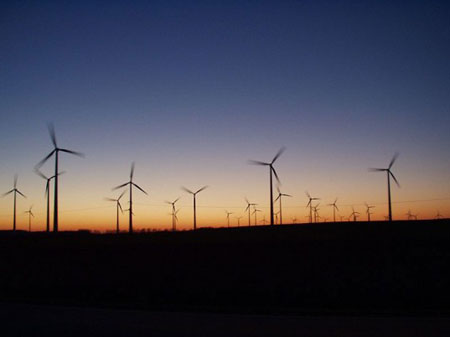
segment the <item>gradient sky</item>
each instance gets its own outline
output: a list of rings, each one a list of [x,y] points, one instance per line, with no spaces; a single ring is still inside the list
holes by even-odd
[[[375,204],[373,219],[382,219],[387,214],[386,175],[367,172],[367,167],[386,167],[395,151],[401,154],[393,169],[402,187],[393,187],[394,218],[403,219],[409,208],[421,218],[435,217],[437,210],[450,217],[450,4],[446,1],[212,1],[202,2],[174,1],[49,2],[2,1],[0,7],[0,192],[11,190],[14,173],[19,173],[19,189],[29,197],[18,201],[18,228],[27,229],[27,217],[23,212],[33,203],[36,216],[33,227],[37,230],[45,227],[44,181],[32,172],[33,166],[52,150],[46,124],[53,120],[60,146],[86,153],[86,159],[61,154],[60,168],[68,172],[60,179],[60,229],[115,229],[115,205],[102,199],[119,195],[110,188],[127,181],[131,162],[136,161],[135,179],[150,195],[135,194],[135,228],[170,228],[170,207],[163,202],[182,196],[179,228],[192,228],[192,198],[180,189],[181,184],[193,189],[211,185],[198,196],[198,221],[200,226],[222,226],[226,224],[225,209],[244,216],[245,196],[258,203],[269,220],[267,168],[248,165],[247,159],[269,161],[283,144],[287,149],[276,164],[284,192],[295,196],[285,200],[284,222],[294,217],[305,223],[307,213],[305,191],[322,198],[322,216],[331,217],[331,208],[324,206],[339,196],[340,214],[349,216],[352,206],[364,214],[364,202]],[[12,228],[12,196],[0,198],[0,229]],[[42,169],[47,175],[53,171],[49,162]],[[127,217],[122,216],[122,226],[127,227]]]

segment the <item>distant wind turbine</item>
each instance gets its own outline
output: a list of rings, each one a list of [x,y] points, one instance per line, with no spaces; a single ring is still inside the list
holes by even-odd
[[[225,211],[227,219],[227,226],[229,229],[230,225],[230,215],[234,213],[232,212],[228,212],[226,209]]]
[[[353,221],[355,222],[357,221],[357,217],[361,214],[360,213],[355,211],[352,205],[352,213],[351,213],[349,218],[353,217]]]
[[[309,219],[310,217],[310,223],[314,222],[313,221],[313,208],[312,201],[316,200],[320,200],[320,198],[311,197],[311,196],[307,190],[306,192],[305,192],[309,200],[306,206],[306,207],[310,207],[310,214]]]
[[[58,175],[59,167],[58,169],[59,161],[59,152],[63,152],[81,157],[84,157],[84,154],[74,151],[66,149],[60,148],[57,145],[56,137],[54,128],[53,124],[48,124],[48,128],[51,140],[53,144],[54,148],[50,153],[35,166],[35,170],[39,170],[49,158],[53,155],[55,155],[55,162],[54,185],[54,204],[53,231],[58,233]]]
[[[296,217],[292,217],[292,219],[291,219],[293,224],[296,224],[297,222],[297,218]]]
[[[333,222],[336,222],[336,213],[335,215],[336,210],[340,211],[339,210],[336,204],[338,199],[337,197],[334,202],[327,205],[330,206],[333,208]]]
[[[2,195],[3,197],[7,195],[12,193],[14,194],[13,213],[13,231],[16,231],[16,199],[17,193],[23,197],[26,198],[26,196],[21,192],[17,189],[17,183],[18,177],[17,173],[14,177],[14,182],[13,189],[7,192]]]
[[[34,206],[30,206],[29,210],[24,212],[25,213],[27,213],[29,218],[29,232],[31,232],[31,217],[34,217],[34,215],[32,211],[32,207]]]
[[[254,203],[250,203],[247,198],[245,198],[246,204],[247,202],[247,206],[245,210],[246,211],[248,211],[248,226],[251,226],[250,218],[251,216],[251,206],[255,207],[258,204]]]
[[[195,192],[192,191],[186,188],[187,187],[182,187],[183,190],[193,195],[193,222],[194,230],[198,229],[197,228],[196,221],[196,195],[207,188],[209,186],[204,186]]]
[[[396,160],[398,156],[398,153],[395,153],[389,164],[388,168],[370,168],[369,171],[374,172],[386,172],[387,174],[388,194],[388,201],[389,217],[389,221],[392,221],[392,214],[391,197],[390,178],[391,178],[391,176],[399,188],[401,186],[400,185],[391,170],[392,167]]]
[[[241,216],[239,217],[235,217],[237,220],[237,226],[240,227],[240,219],[243,217]]]
[[[145,194],[148,195],[146,191],[143,190],[143,189],[133,182],[135,163],[133,162],[131,166],[130,175],[130,180],[127,182],[118,186],[114,187],[113,190],[119,189],[125,187],[129,185],[129,209],[125,211],[129,211],[129,233],[133,233],[133,215],[134,217],[133,208],[132,194],[133,186],[135,187]]]
[[[269,168],[269,178],[270,186],[270,224],[274,226],[274,219],[273,198],[273,182],[272,174],[276,176],[275,177],[280,184],[280,181],[275,169],[274,169],[273,165],[274,163],[285,150],[285,147],[282,147],[275,156],[270,163],[268,162],[264,162],[252,160],[249,161],[250,165],[251,164],[263,166],[268,166]]]
[[[368,222],[372,221],[371,220],[370,215],[374,213],[372,213],[370,211],[371,208],[375,208],[375,206],[371,206],[366,203],[365,202],[367,217],[368,215]]]
[[[122,198],[126,191],[123,191],[117,199],[109,198],[105,198],[105,200],[115,202],[116,204],[116,232],[117,234],[120,232],[119,221],[119,209],[123,214],[123,210],[122,207],[120,203],[120,199]]]
[[[279,211],[274,214],[275,218],[275,224],[278,224],[278,216],[280,213],[280,211]]]
[[[46,180],[45,196],[47,197],[47,204],[46,223],[46,231],[49,232],[50,230],[50,183],[51,181],[55,176],[48,177],[43,174],[43,173],[36,169],[36,170],[33,171],[42,178]],[[60,175],[65,173],[64,171],[60,173],[58,174]]]
[[[282,219],[282,197],[292,197],[292,195],[281,193],[280,189],[281,188],[277,187],[278,195],[276,199],[275,198],[275,203],[278,199],[279,201],[279,208],[280,220],[279,224],[281,225],[283,224]]]
[[[176,205],[175,207],[176,202],[181,198],[179,196],[177,199],[172,202],[168,201],[166,201],[166,203],[171,205],[172,207],[172,213],[171,211],[172,219],[172,231],[176,231],[176,227],[177,219],[176,213],[179,211],[176,211]]]
[[[317,223],[317,219],[320,218],[319,213],[318,214],[319,208],[317,207],[321,204],[317,204],[317,205],[313,207],[314,219],[314,223]]]
[[[254,210],[252,214],[254,214],[255,222],[255,226],[257,226],[257,213],[260,212],[261,212],[261,210],[254,208]]]
[[[265,225],[267,224],[267,219],[266,221],[265,214],[263,218],[261,221],[262,224]]]
[[[436,217],[437,220],[444,218],[443,217],[440,213],[438,209]]]

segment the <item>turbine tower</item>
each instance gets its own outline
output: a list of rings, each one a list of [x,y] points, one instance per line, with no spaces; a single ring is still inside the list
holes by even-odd
[[[122,198],[126,191],[123,191],[117,199],[109,198],[105,198],[105,200],[115,202],[116,204],[116,232],[118,235],[120,231],[119,222],[119,209],[123,214],[123,210],[122,207],[120,203],[120,199]]]
[[[197,228],[196,221],[196,195],[207,188],[209,186],[204,186],[195,192],[192,191],[186,188],[187,187],[182,187],[183,190],[193,195],[193,222],[194,230],[198,229]]]
[[[391,197],[390,178],[391,178],[391,176],[399,188],[401,186],[400,185],[391,170],[392,167],[396,160],[398,156],[398,153],[395,153],[389,164],[388,168],[370,168],[369,171],[374,172],[386,172],[387,174],[388,195],[388,203],[389,217],[389,221],[392,222],[392,214]]]
[[[172,202],[168,201],[166,201],[166,203],[171,205],[172,207],[172,214],[171,212],[172,218],[172,231],[176,231],[176,226],[177,218],[176,213],[179,211],[176,211],[176,205],[175,207],[176,202],[181,198],[179,196],[177,199]]]
[[[270,163],[252,160],[249,161],[250,165],[251,164],[263,166],[267,166],[269,167],[269,171],[270,193],[270,224],[274,226],[274,218],[273,199],[273,180],[272,175],[275,175],[276,180],[277,179],[278,183],[280,183],[280,181],[275,169],[274,169],[273,165],[274,163],[284,151],[286,147],[282,147],[275,156]]]
[[[275,198],[275,203],[278,199],[279,201],[279,205],[280,221],[280,225],[284,224],[283,223],[282,220],[282,197],[292,197],[292,195],[281,193],[279,187],[277,187],[278,195],[276,199]]]
[[[18,178],[17,173],[14,177],[14,182],[13,189],[7,192],[2,195],[3,197],[9,194],[14,193],[14,196],[13,201],[14,199],[13,208],[13,231],[16,231],[16,199],[17,193],[23,197],[26,198],[26,196],[21,192],[17,189],[17,182]]]
[[[50,190],[49,192],[50,187],[50,183],[51,181],[55,176],[48,177],[38,170],[34,170],[36,171],[34,172],[42,178],[46,180],[46,184],[45,195],[47,199],[47,205],[46,220],[46,232],[49,232],[50,230]],[[58,174],[60,175],[65,173],[64,171],[60,173]]]
[[[310,207],[310,214],[309,219],[310,217],[310,223],[312,223],[313,215],[313,210],[312,201],[316,200],[320,200],[320,198],[311,197],[311,196],[307,190],[306,192],[305,192],[309,200],[308,205],[307,203],[306,207]]]
[[[251,226],[250,217],[251,219],[251,206],[255,207],[258,204],[254,203],[250,203],[247,198],[245,198],[246,204],[247,202],[247,206],[245,210],[246,211],[248,211],[248,226]]]
[[[54,185],[54,212],[53,223],[54,221],[53,230],[54,232],[58,232],[58,174],[59,168],[58,170],[59,160],[59,152],[63,152],[81,157],[84,157],[84,154],[74,151],[66,149],[60,148],[57,145],[56,136],[53,124],[48,124],[48,128],[50,136],[54,149],[43,159],[35,166],[35,170],[39,170],[49,158],[53,155],[55,155],[55,162]]]
[[[371,208],[375,208],[375,206],[370,206],[366,203],[365,202],[367,217],[368,215],[368,222],[372,221],[371,220],[371,219],[370,215],[374,213],[372,213],[370,211]]]
[[[336,220],[336,213],[335,215],[336,210],[340,211],[339,210],[336,204],[338,199],[337,197],[334,202],[330,204],[327,205],[333,207],[333,221],[335,224]]]
[[[143,189],[133,182],[135,163],[133,162],[131,166],[130,177],[130,181],[127,182],[118,186],[114,187],[113,190],[119,189],[129,185],[129,209],[125,211],[129,211],[129,233],[133,233],[133,224],[132,220],[134,215],[132,206],[133,206],[132,198],[132,194],[133,186],[135,187],[145,194],[148,195],[146,191],[143,190]]]
[[[227,226],[229,229],[230,225],[230,215],[234,213],[232,212],[228,212],[226,209],[225,211],[227,219]]]
[[[29,220],[29,232],[31,232],[31,217],[34,217],[34,215],[32,211],[32,207],[34,206],[30,206],[29,210],[24,212],[24,213],[28,214]]]

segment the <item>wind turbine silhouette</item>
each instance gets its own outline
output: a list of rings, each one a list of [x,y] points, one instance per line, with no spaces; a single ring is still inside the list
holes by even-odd
[[[24,213],[28,214],[29,220],[29,232],[31,232],[31,217],[34,217],[34,215],[32,211],[32,207],[34,206],[30,206],[29,210],[24,212]]]
[[[295,224],[297,223],[297,218],[296,217],[292,217],[292,223]]]
[[[438,209],[437,214],[435,218],[438,220],[442,219],[442,217],[443,217],[440,213]]]
[[[196,195],[207,188],[209,186],[204,186],[198,190],[195,192],[194,192],[190,190],[185,187],[182,187],[183,190],[193,195],[193,220],[194,230],[198,229],[197,228],[196,223]]]
[[[360,213],[355,211],[352,205],[352,213],[351,213],[349,218],[353,217],[353,221],[355,222],[357,221],[357,217],[358,217]]]
[[[313,207],[314,217],[314,223],[317,223],[317,219],[320,218],[319,213],[318,214],[319,208],[317,207],[321,204],[320,203],[318,204],[317,205]]]
[[[229,218],[232,213],[233,215],[233,212],[228,212],[226,209],[225,211],[227,219],[227,226],[229,229],[230,225],[230,220]]]
[[[237,220],[237,226],[240,227],[240,219],[243,217],[241,216],[239,217],[235,217]]]
[[[306,206],[306,207],[310,207],[310,223],[312,223],[313,215],[313,210],[312,201],[316,200],[320,200],[320,198],[311,197],[311,196],[307,190],[306,192],[305,192],[309,200],[309,201]]]
[[[123,191],[117,199],[109,198],[105,198],[105,200],[115,202],[116,204],[116,232],[117,234],[120,232],[119,221],[119,209],[123,214],[123,210],[122,207],[120,203],[120,199],[122,198],[126,191]]]
[[[280,213],[280,211],[279,211],[274,214],[275,218],[275,224],[278,224],[278,216]]]
[[[267,224],[267,219],[266,221],[265,214],[263,218],[261,221],[262,224],[265,225]]]
[[[400,185],[391,170],[391,169],[397,158],[399,154],[395,153],[389,164],[388,168],[370,168],[369,171],[374,172],[386,172],[387,174],[388,193],[388,197],[389,221],[392,221],[392,214],[391,197],[390,178],[392,177],[399,188],[401,186]]]
[[[14,182],[13,189],[3,194],[2,197],[3,197],[12,193],[14,193],[13,215],[13,231],[16,231],[16,199],[17,193],[23,197],[26,198],[26,196],[21,192],[17,189],[17,184],[18,176],[17,173],[14,177]]]
[[[335,212],[336,210],[340,211],[339,210],[336,204],[338,199],[337,197],[334,202],[327,205],[330,206],[333,208],[333,222],[336,222],[336,216]]]
[[[370,216],[372,213],[370,211],[371,208],[375,208],[375,206],[370,206],[366,203],[365,202],[367,217],[368,215],[368,222],[372,221],[371,220]]]
[[[252,214],[254,214],[255,220],[255,226],[257,226],[257,212],[261,212],[261,210],[254,208],[254,210]]]
[[[132,194],[133,186],[135,187],[145,194],[148,195],[146,191],[143,190],[143,189],[133,182],[135,163],[133,162],[131,166],[130,175],[130,181],[115,187],[111,190],[116,190],[124,187],[129,185],[129,209],[125,211],[129,211],[129,233],[133,233],[133,217],[134,215],[132,206],[133,206],[132,198]]]
[[[282,225],[283,224],[282,219],[282,197],[292,197],[292,195],[281,193],[280,189],[281,188],[277,187],[278,195],[276,199],[275,198],[275,203],[278,199],[279,201],[279,205],[280,221],[280,225]]]
[[[54,127],[52,123],[48,124],[48,129],[50,136],[54,149],[43,159],[35,166],[35,170],[39,170],[49,158],[53,155],[55,155],[55,162],[54,185],[54,212],[53,223],[54,221],[53,230],[54,232],[58,232],[58,174],[59,168],[58,170],[59,160],[59,152],[63,152],[81,157],[84,157],[84,154],[74,151],[66,149],[60,148],[57,145],[56,137]]]
[[[273,165],[274,163],[285,150],[285,147],[282,147],[275,156],[270,163],[252,160],[249,161],[250,164],[264,166],[269,166],[270,180],[270,224],[274,226],[274,220],[273,199],[273,182],[272,174],[276,176],[275,177],[277,180],[279,184],[281,182],[280,181],[275,169],[274,169]]]
[[[176,202],[181,198],[179,196],[177,199],[172,202],[168,201],[166,201],[166,203],[172,205],[172,214],[171,212],[172,218],[172,231],[176,231],[176,224],[178,217],[177,219],[176,213],[179,212],[175,210],[176,206],[175,207]]]
[[[245,210],[246,211],[248,211],[248,226],[251,226],[250,218],[251,216],[250,211],[251,213],[251,206],[255,206],[254,207],[258,204],[254,203],[250,203],[247,198],[245,198],[246,204],[247,202],[247,206]]]
[[[46,184],[45,195],[47,197],[47,201],[46,226],[46,232],[49,232],[50,230],[50,190],[49,192],[50,187],[50,183],[51,181],[55,176],[48,177],[43,174],[43,173],[36,169],[33,171],[42,178],[46,180]],[[64,171],[60,173],[58,174],[60,175],[65,173],[65,171]]]

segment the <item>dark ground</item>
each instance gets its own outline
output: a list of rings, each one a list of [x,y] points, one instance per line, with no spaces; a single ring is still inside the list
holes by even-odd
[[[347,223],[220,229],[203,229],[196,232],[168,232],[128,235],[100,235],[81,233],[60,233],[56,235],[0,232],[0,299],[4,307],[11,303],[125,309],[136,309],[157,312],[211,312],[223,314],[267,314],[281,319],[280,315],[350,316],[403,317],[450,317],[450,222],[446,220],[430,221]]]

